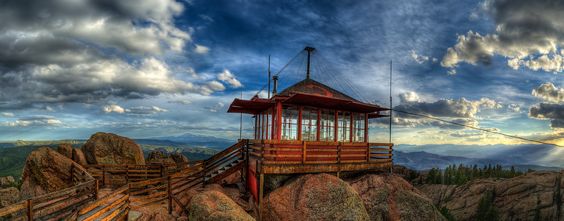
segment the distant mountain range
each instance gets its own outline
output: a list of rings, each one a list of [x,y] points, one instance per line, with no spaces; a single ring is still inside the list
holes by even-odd
[[[175,136],[157,137],[149,139],[150,140],[165,140],[178,143],[182,143],[187,144],[191,146],[198,147],[205,147],[214,149],[218,150],[222,150],[232,145],[238,141],[234,140],[226,139],[211,136],[199,135],[188,133],[184,134]],[[147,140],[145,139],[139,139],[142,140]]]
[[[443,168],[448,165],[457,164],[476,165],[499,164],[505,166],[514,165],[517,169],[522,170],[532,169],[537,170],[559,170],[564,167],[564,149],[547,145],[489,145],[485,146],[459,145],[399,145],[395,147],[394,162],[418,170],[426,170],[435,167]]]

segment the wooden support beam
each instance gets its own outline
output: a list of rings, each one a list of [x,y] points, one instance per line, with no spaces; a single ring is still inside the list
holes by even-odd
[[[297,138],[300,142],[302,139],[302,127],[303,111],[303,107],[301,106],[298,107],[298,112],[297,133]]]
[[[263,220],[260,218],[262,218],[261,211],[263,202],[264,188],[264,174],[261,172],[259,176],[259,186],[258,209],[259,207],[258,212],[259,220]]]
[[[355,142],[353,138],[354,132],[353,134],[354,128],[354,113],[351,112],[350,115],[349,132],[349,141],[351,142]]]
[[[304,163],[305,164],[307,160],[307,145],[305,141],[304,141],[302,145],[303,152],[302,155],[303,159],[302,157],[302,163]]]
[[[368,114],[364,114],[364,122],[365,126],[364,135],[364,142],[369,142],[369,138],[368,136],[369,132],[368,127],[369,127],[368,118]]]
[[[33,200],[29,199],[27,201],[27,215],[28,221],[32,221],[33,219],[33,208],[32,201]]]
[[[168,203],[168,213],[171,214],[172,214],[172,210],[173,206],[172,203],[173,203],[172,199],[173,195],[172,197],[171,181],[171,177],[169,175],[167,178],[167,187]]]
[[[338,111],[335,110],[334,123],[334,142],[337,142],[339,140],[338,137],[338,128],[339,130],[338,121]]]
[[[321,127],[320,129],[321,122],[320,124],[321,120],[321,110],[319,109],[317,109],[317,114],[316,129],[317,127],[316,132],[316,141],[320,141],[320,133]]]
[[[282,133],[281,120],[282,122],[282,103],[279,101],[278,100],[276,107],[277,107],[276,114],[277,120],[276,139],[279,140],[281,139]]]

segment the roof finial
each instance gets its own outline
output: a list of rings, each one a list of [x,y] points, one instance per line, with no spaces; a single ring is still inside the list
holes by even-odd
[[[310,79],[310,66],[311,51],[312,53],[315,49],[315,48],[308,46],[306,46],[304,50],[307,51],[307,56],[308,54],[307,61],[307,66],[306,75],[306,79]]]

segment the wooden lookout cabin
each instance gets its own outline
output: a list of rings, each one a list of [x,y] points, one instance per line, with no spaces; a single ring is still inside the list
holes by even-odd
[[[307,57],[307,67],[305,79],[277,93],[277,76],[274,76],[273,96],[266,98],[255,96],[249,100],[234,99],[227,112],[248,114],[252,115],[254,120],[254,138],[248,140],[244,168],[247,186],[259,206],[264,191],[263,183],[266,176],[274,174],[333,173],[339,176],[340,172],[390,169],[392,165],[392,143],[369,143],[369,119],[383,117],[380,112],[390,110],[373,104],[365,103],[310,78],[310,58],[314,48],[306,47]]]

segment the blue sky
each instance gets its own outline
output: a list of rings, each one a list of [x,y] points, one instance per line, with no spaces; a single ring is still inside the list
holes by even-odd
[[[238,138],[239,115],[225,113],[233,97],[249,97],[257,93],[265,83],[268,54],[272,56],[272,71],[276,72],[307,44],[317,48],[314,61],[322,64],[312,76],[323,81],[328,75],[325,70],[351,84],[364,100],[387,105],[389,60],[394,62],[394,99],[396,108],[430,115],[483,128],[561,144],[564,136],[564,82],[562,75],[564,64],[564,31],[563,2],[543,0],[532,3],[524,0],[449,1],[183,1],[166,0],[120,1],[77,1],[72,4],[59,0],[47,5],[41,1],[33,0],[25,4],[8,0],[0,10],[0,46],[7,49],[0,52],[0,140],[86,138],[97,131],[107,131],[138,138],[166,136],[187,133],[233,138]],[[424,119],[399,114],[395,119],[394,141],[406,144],[517,144],[522,142],[495,135],[458,128]],[[388,136],[385,124],[375,120],[371,125],[371,141],[380,141]],[[283,87],[303,77],[297,64],[280,77]],[[245,117],[246,136],[252,125],[251,120]]]

